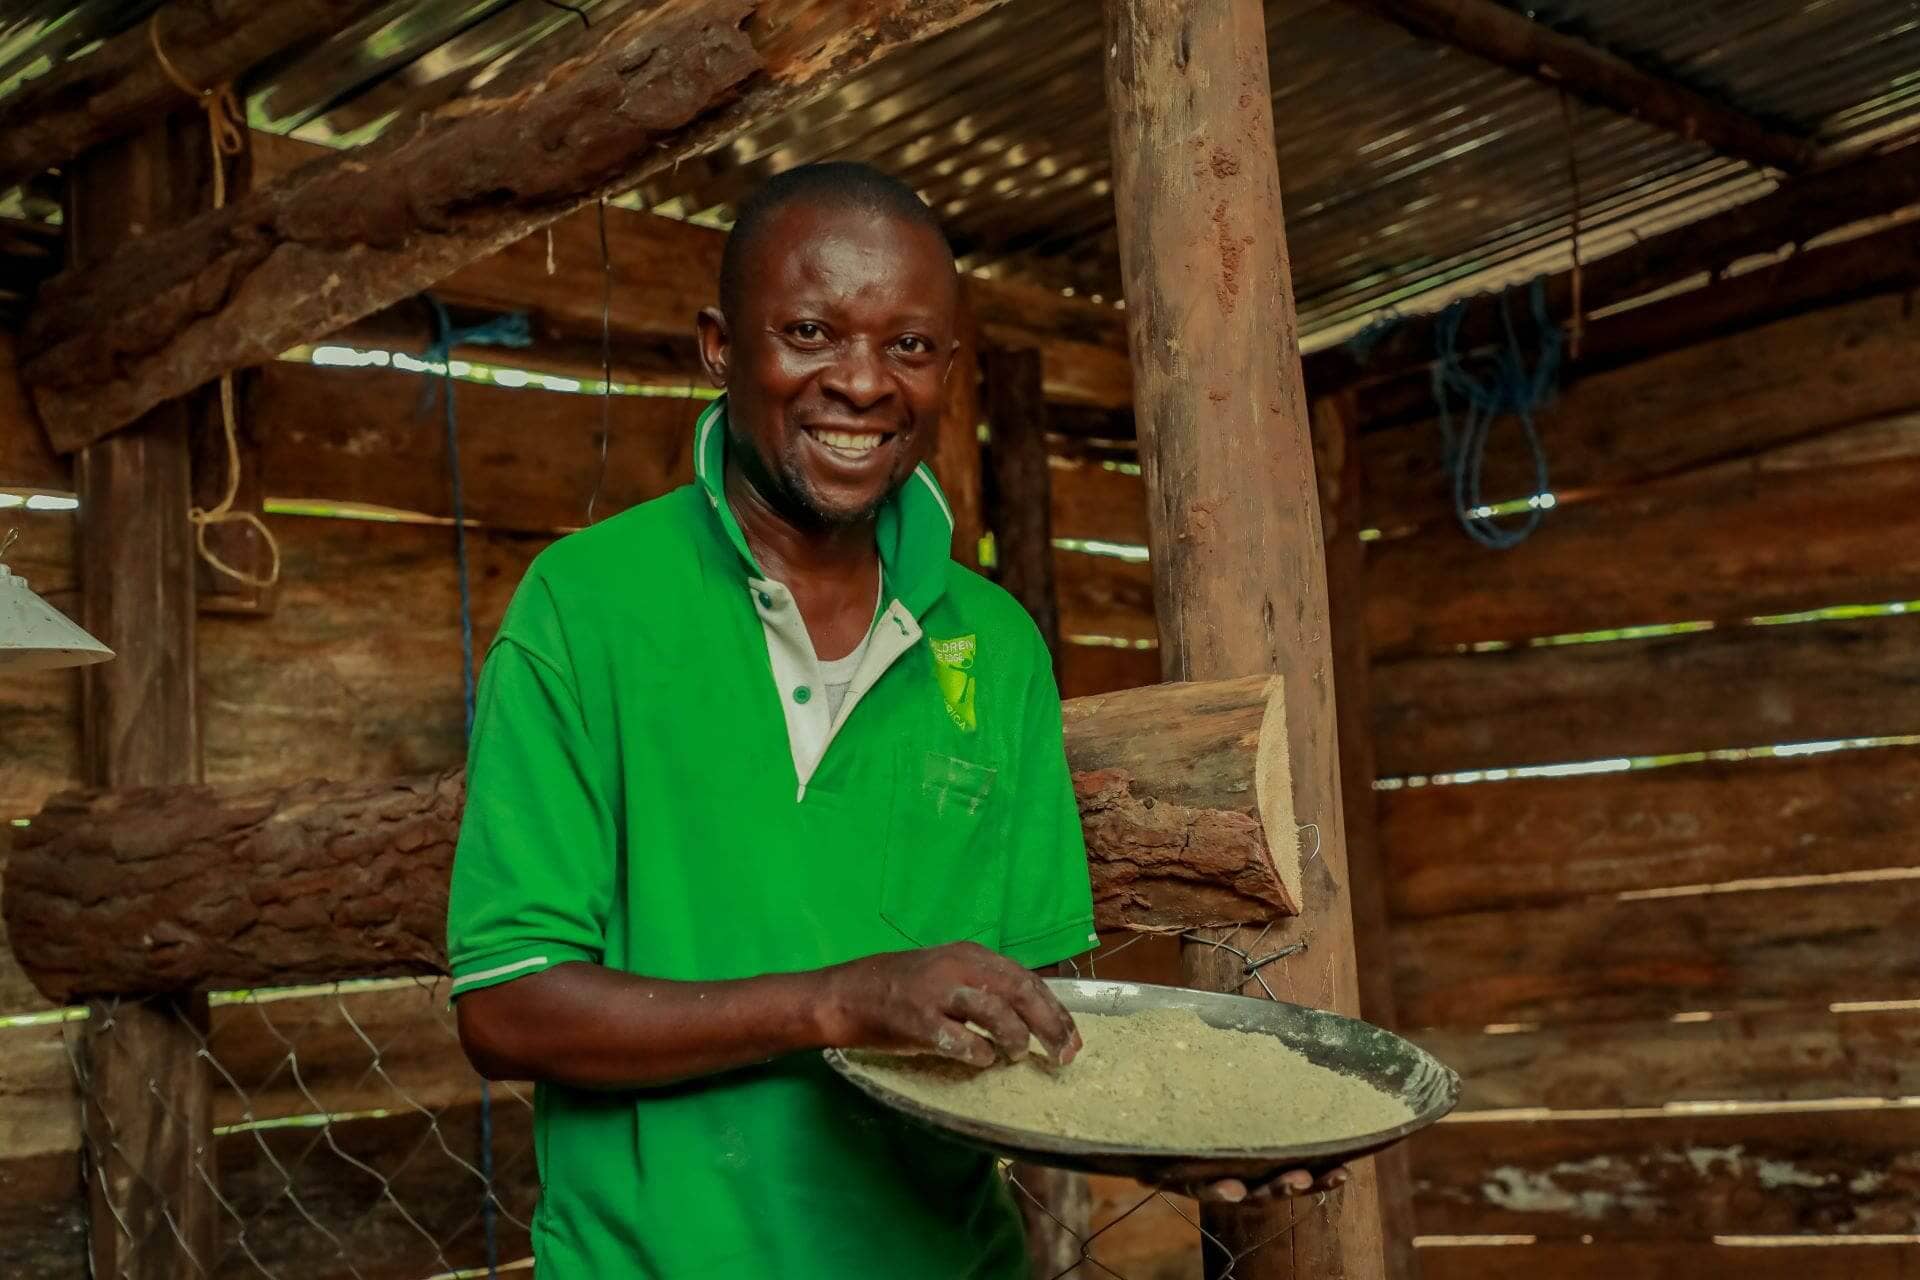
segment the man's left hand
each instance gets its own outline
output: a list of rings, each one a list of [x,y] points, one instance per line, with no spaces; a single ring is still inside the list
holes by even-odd
[[[1272,1201],[1334,1190],[1348,1182],[1348,1170],[1342,1165],[1316,1178],[1309,1170],[1295,1169],[1250,1184],[1243,1179],[1226,1179],[1174,1188],[1203,1203],[1255,1205]]]

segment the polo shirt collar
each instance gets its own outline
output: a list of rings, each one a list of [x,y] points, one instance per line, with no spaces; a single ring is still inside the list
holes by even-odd
[[[954,526],[951,509],[927,464],[919,464],[905,485],[883,505],[877,519],[876,540],[887,583],[896,598],[916,617],[922,616],[945,592]],[[750,577],[764,578],[724,493],[724,468],[729,439],[725,395],[711,401],[696,421],[694,457],[695,480],[708,497],[710,507]]]

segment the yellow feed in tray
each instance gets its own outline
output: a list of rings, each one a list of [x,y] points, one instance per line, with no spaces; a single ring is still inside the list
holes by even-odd
[[[1176,1152],[1270,1148],[1345,1139],[1389,1129],[1414,1118],[1406,1102],[1360,1079],[1319,1066],[1271,1036],[1214,1028],[1190,1011],[1169,1009],[1125,1015],[1076,1014],[1085,1047],[1070,1066],[1057,1070],[1036,1058],[981,1070],[941,1059],[852,1054],[856,1067],[887,1087],[940,1110],[1019,1129],[1081,1140]]]

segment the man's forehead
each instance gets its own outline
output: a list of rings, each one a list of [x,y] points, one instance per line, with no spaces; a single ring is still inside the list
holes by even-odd
[[[871,277],[906,272],[952,273],[951,257],[937,230],[906,218],[837,201],[797,201],[781,209],[764,224],[753,248],[761,269],[753,275],[770,283],[778,278],[807,283],[851,283],[850,277]]]

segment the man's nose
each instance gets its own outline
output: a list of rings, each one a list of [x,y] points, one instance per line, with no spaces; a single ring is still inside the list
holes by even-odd
[[[885,400],[890,392],[890,384],[881,354],[868,342],[855,341],[845,344],[822,378],[823,387],[857,409],[866,410]]]

